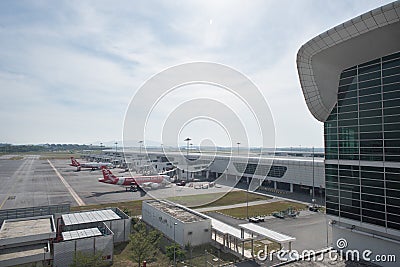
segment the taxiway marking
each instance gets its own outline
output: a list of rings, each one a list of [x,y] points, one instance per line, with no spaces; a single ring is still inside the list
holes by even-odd
[[[47,160],[48,162],[62,182],[69,192],[79,206],[82,206],[87,205],[84,202],[78,195],[74,190],[67,182],[64,178],[58,171],[51,162],[50,160]]]

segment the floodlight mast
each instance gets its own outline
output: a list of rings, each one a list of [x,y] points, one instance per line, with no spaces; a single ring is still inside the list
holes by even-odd
[[[192,139],[188,137],[183,141],[186,141],[187,143],[187,169],[186,171],[187,181],[189,180],[188,169],[189,161],[188,163],[189,159],[188,157],[189,155],[189,143]]]

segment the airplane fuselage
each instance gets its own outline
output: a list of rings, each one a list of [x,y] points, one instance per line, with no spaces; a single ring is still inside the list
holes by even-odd
[[[101,162],[97,163],[80,163],[80,167],[85,168],[97,168],[99,169],[104,166],[105,167],[110,167],[113,165],[110,163],[104,163]]]
[[[139,176],[137,177],[116,177],[112,179],[99,179],[99,182],[103,182],[103,183],[119,185],[128,186],[135,184],[140,186],[146,183],[162,183],[165,177],[161,176]]]
[[[112,165],[111,163],[95,162],[79,163],[74,157],[71,157],[71,162],[70,166],[76,167],[78,171],[82,168],[89,168],[93,170],[96,169],[100,169],[103,167],[112,167]]]

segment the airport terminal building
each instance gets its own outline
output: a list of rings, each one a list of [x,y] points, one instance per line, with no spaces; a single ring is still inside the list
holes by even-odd
[[[373,255],[384,254],[395,254],[400,261],[400,82],[400,0],[373,10],[335,27],[309,41],[300,48],[297,57],[297,67],[301,85],[308,108],[315,118],[324,123],[325,152],[326,206],[327,214],[332,221],[334,246],[337,239],[344,238],[348,241],[345,249],[371,250]],[[378,263],[387,266],[396,266],[396,263]]]
[[[302,152],[298,151],[288,152],[276,151],[271,154],[259,155],[255,153],[247,155],[226,153],[214,154],[202,152],[191,152],[184,155],[188,160],[188,165],[178,162],[182,157],[182,153],[175,151],[164,151],[148,149],[144,154],[136,150],[125,149],[124,154],[115,155],[113,151],[105,151],[105,155],[98,155],[84,156],[87,160],[102,161],[106,158],[110,159],[114,158],[121,162],[126,160],[128,162],[127,166],[132,170],[140,173],[144,173],[140,166],[153,172],[162,173],[167,172],[175,166],[179,166],[173,172],[167,173],[172,176],[176,176],[180,180],[191,180],[195,179],[213,181],[230,186],[238,185],[246,189],[246,184],[252,184],[263,189],[273,192],[288,193],[292,192],[306,194],[311,197],[313,187],[315,197],[318,199],[325,194],[324,171],[324,154],[320,152]]]

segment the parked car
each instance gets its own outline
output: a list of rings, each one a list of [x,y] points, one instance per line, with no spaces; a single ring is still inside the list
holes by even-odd
[[[310,211],[317,212],[322,208],[321,206],[314,204],[312,205],[311,205],[308,207]]]
[[[257,217],[252,217],[248,218],[248,221],[253,223],[257,223],[261,222],[259,218]]]
[[[176,185],[179,186],[185,186],[186,185],[186,181],[182,181],[184,180],[177,182]]]
[[[264,222],[265,221],[265,217],[261,216],[257,216],[254,218],[257,218],[259,222]]]
[[[284,214],[281,212],[275,212],[271,214],[273,215],[273,216],[277,218],[284,219]]]

